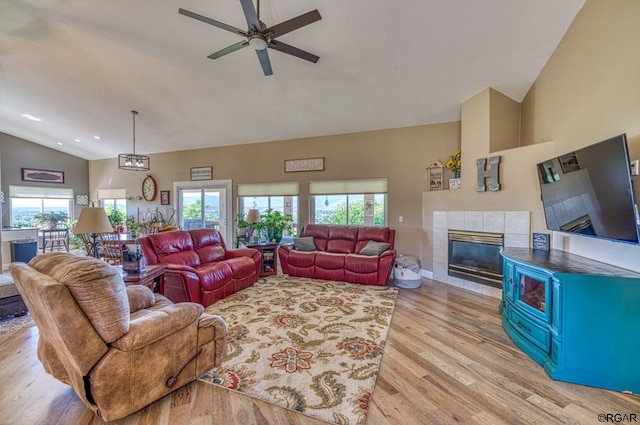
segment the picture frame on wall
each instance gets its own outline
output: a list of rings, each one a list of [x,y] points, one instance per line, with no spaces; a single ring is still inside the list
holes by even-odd
[[[161,205],[170,205],[170,191],[168,190],[163,190],[161,191],[160,192],[160,201]]]
[[[192,167],[190,170],[190,176],[192,181],[205,180],[210,180],[213,178],[212,171],[212,166],[207,166],[203,167]]]
[[[324,157],[320,157],[316,158],[292,159],[284,160],[284,169],[285,173],[295,172],[318,171],[324,171]]]
[[[27,182],[52,183],[56,183],[63,184],[65,181],[64,176],[64,172],[60,171],[45,170],[26,168],[21,168],[22,181]]]

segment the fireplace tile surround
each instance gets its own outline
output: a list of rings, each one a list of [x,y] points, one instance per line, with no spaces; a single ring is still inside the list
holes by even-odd
[[[498,233],[504,233],[504,246],[528,248],[530,237],[530,212],[526,211],[433,211],[433,279],[455,286],[496,298],[501,298],[502,290],[448,275],[448,229],[459,230]]]

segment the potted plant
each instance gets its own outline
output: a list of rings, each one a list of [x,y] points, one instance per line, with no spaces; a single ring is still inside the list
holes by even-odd
[[[289,235],[293,233],[293,216],[289,214],[284,214],[278,211],[268,209],[265,213],[261,215],[261,221],[256,227],[265,238],[270,242],[278,243],[282,240],[283,233],[286,229]]]
[[[119,209],[109,206],[106,209],[107,216],[110,222],[114,229],[114,231],[121,232],[122,228],[125,223],[126,217],[125,213]]]
[[[46,213],[39,213],[34,216],[34,221],[39,227],[43,228],[48,229],[52,228],[59,223],[67,223],[69,219],[68,215],[64,212],[48,212]]]
[[[240,237],[242,237],[246,236],[247,231],[251,224],[247,222],[245,216],[244,212],[241,212],[236,214],[235,222],[236,224],[236,235]]]

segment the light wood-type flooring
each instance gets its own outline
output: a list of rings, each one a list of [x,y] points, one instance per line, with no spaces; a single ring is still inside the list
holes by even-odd
[[[539,366],[517,348],[504,333],[497,310],[499,300],[469,292],[434,281],[424,280],[421,289],[401,289],[367,420],[369,425],[456,424],[599,424],[598,414],[635,414],[640,422],[640,396],[624,394],[551,380]],[[0,336],[0,424],[14,425],[59,424],[104,424],[79,401],[72,389],[45,374],[36,356],[38,330],[34,327]],[[205,383],[196,381],[128,417],[111,423],[124,425],[237,424],[319,424],[323,422]]]

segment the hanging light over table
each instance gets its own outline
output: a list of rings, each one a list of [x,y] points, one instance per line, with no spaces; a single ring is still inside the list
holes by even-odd
[[[136,154],[135,147],[136,138],[135,135],[135,116],[139,113],[133,109],[131,112],[133,116],[133,153],[125,154],[119,154],[118,159],[118,167],[119,169],[135,171],[150,171],[150,158],[145,155]]]

